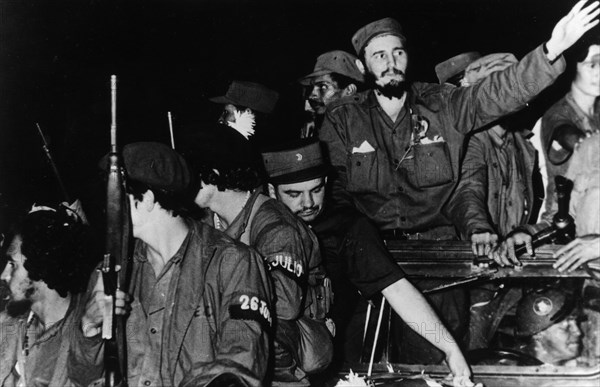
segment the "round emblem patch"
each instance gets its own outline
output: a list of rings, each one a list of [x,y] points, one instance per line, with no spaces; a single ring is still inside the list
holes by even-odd
[[[297,157],[297,161],[301,161],[303,158],[303,157],[301,153],[297,153],[296,156]]]
[[[553,309],[553,304],[551,300],[549,298],[545,297],[539,297],[534,301],[533,306],[533,312],[540,316],[545,316],[549,314]]]

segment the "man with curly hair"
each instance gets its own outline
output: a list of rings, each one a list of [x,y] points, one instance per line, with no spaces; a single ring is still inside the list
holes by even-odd
[[[66,386],[73,385],[67,374],[67,356],[70,350],[70,339],[84,310],[85,302],[84,292],[90,275],[99,257],[89,226],[84,225],[64,208],[55,209],[41,207],[29,213],[17,227],[7,251],[8,261],[0,277],[10,287],[10,300],[6,310],[0,314],[0,380],[1,386],[30,386],[37,385]]]
[[[316,236],[282,204],[261,193],[260,187],[263,174],[260,157],[243,137],[227,126],[216,125],[197,132],[194,140],[189,142],[190,150],[187,154],[199,181],[195,202],[198,206],[212,211],[214,227],[226,233],[233,238],[255,248],[270,266],[270,274],[274,284],[276,299],[275,305],[276,315],[274,341],[275,367],[272,379],[273,385],[302,386],[308,385],[307,372],[325,369],[332,354],[331,339],[324,325],[326,296],[316,290],[323,283],[324,275]],[[301,331],[300,324],[309,323],[314,319],[324,322],[304,338],[320,341],[314,351],[300,351]],[[311,346],[302,346],[305,350]]]

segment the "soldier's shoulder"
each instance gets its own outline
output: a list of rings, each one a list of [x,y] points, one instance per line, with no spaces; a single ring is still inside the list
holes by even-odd
[[[360,92],[350,96],[343,97],[337,100],[330,103],[327,108],[328,112],[332,112],[341,108],[354,105],[362,105],[367,102],[370,90],[367,90]]]
[[[411,86],[411,90],[415,95],[419,99],[423,101],[431,103],[446,98],[450,94],[460,89],[455,86],[447,84],[440,85],[436,83],[418,82],[414,82]]]

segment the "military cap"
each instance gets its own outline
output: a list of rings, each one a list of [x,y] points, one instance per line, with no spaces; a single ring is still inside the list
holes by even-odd
[[[523,337],[528,337],[536,334],[561,321],[569,315],[574,309],[576,305],[574,297],[569,291],[559,289],[549,288],[540,290],[533,291],[523,297],[517,306],[516,315],[517,320],[516,335]]]
[[[262,153],[262,157],[264,165],[269,181],[274,184],[289,184],[311,180],[319,177],[326,176],[330,169],[329,165],[326,161],[323,154],[320,142],[313,140],[301,140],[293,144],[281,148],[281,149]]]
[[[246,107],[259,112],[270,114],[274,109],[280,95],[276,91],[272,90],[261,84],[252,82],[234,80],[231,82],[225,95],[211,98],[210,101],[221,104],[231,104]]]
[[[191,180],[191,175],[187,164],[181,155],[166,145],[158,142],[138,142],[125,145],[122,152],[125,169],[129,178],[147,185],[152,188],[156,188],[174,192],[181,192],[187,189]],[[104,169],[108,169],[108,155],[106,155],[101,162]]]
[[[374,37],[381,35],[394,35],[399,37],[403,40],[405,40],[400,23],[394,19],[388,17],[370,23],[360,28],[352,37],[352,43],[357,55],[361,55],[361,52]]]
[[[449,79],[464,71],[467,67],[470,64],[482,56],[477,52],[466,52],[455,56],[440,63],[435,66],[435,72],[440,84],[443,84]]]
[[[304,85],[310,85],[312,79],[327,74],[336,73],[347,77],[361,83],[365,82],[364,76],[358,69],[356,65],[357,57],[344,51],[338,50],[333,50],[320,55],[317,59],[313,72],[300,79],[299,82]]]

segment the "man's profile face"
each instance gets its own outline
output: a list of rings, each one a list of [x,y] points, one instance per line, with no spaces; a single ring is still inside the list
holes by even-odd
[[[552,363],[558,365],[570,360],[574,359],[581,353],[581,332],[579,328],[576,316],[571,315],[563,320],[551,326],[538,334],[538,339],[542,349],[545,353],[545,358],[553,359]]]
[[[232,104],[228,104],[224,105],[222,113],[218,121],[218,123],[223,124],[227,124],[227,122],[235,122],[235,115],[234,115],[237,110],[237,108]]]
[[[337,100],[342,97],[343,90],[339,88],[337,82],[333,80],[330,74],[326,74],[313,78],[311,81],[311,85],[312,89],[308,97],[308,101],[315,113],[320,115],[324,114],[326,110],[326,106],[332,102]]]
[[[586,95],[596,97],[600,96],[600,45],[590,45],[587,56],[583,62],[577,63],[577,72],[572,85]]]
[[[6,282],[10,290],[10,303],[30,303],[32,296],[35,292],[35,286],[33,281],[29,278],[28,271],[25,269],[24,264],[26,257],[22,254],[21,249],[22,241],[21,237],[17,235],[13,239],[6,252],[8,261],[1,275],[1,280]]]
[[[399,37],[394,35],[384,35],[373,38],[365,48],[365,54],[364,58],[367,72],[371,75],[374,80],[375,84],[378,88],[391,87],[400,87],[406,80],[406,71],[408,60],[404,45]]]
[[[276,198],[288,207],[294,214],[298,216],[306,222],[311,222],[315,220],[318,215],[322,213],[324,206],[325,190],[326,178],[322,177],[311,180],[297,183],[279,185],[275,188]]]

